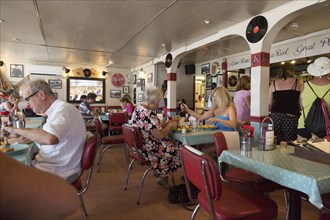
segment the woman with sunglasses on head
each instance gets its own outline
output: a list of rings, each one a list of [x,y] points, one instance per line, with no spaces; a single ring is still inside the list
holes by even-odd
[[[207,120],[207,123],[213,123],[219,129],[223,131],[234,131],[237,125],[237,118],[236,109],[234,105],[231,97],[228,91],[225,87],[218,87],[213,91],[212,98],[212,106],[210,110],[205,112],[201,115],[188,108],[185,104],[181,104],[185,107],[188,114],[198,119]]]
[[[20,110],[19,109],[18,105],[20,98],[18,95],[12,94],[8,97],[8,100],[0,104],[0,112],[11,112],[16,110]]]

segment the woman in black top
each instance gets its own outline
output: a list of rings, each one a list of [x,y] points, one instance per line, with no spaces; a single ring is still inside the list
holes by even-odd
[[[294,65],[287,63],[282,66],[279,74],[279,78],[272,82],[269,88],[269,108],[271,112],[271,117],[274,122],[274,131],[276,138],[277,145],[281,141],[292,141],[297,139],[297,133],[298,121],[300,114],[301,104],[301,100],[300,93],[303,87],[303,82],[299,80],[294,77]]]

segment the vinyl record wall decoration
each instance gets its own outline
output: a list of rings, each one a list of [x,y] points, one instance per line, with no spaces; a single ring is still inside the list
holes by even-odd
[[[247,40],[251,43],[255,43],[259,41],[263,38],[267,31],[268,25],[268,23],[265,17],[261,16],[256,16],[258,17],[254,17],[249,23],[246,30],[246,36]]]
[[[173,58],[171,54],[172,53],[168,53],[165,59],[165,66],[168,68],[170,68],[172,64],[172,60]]]

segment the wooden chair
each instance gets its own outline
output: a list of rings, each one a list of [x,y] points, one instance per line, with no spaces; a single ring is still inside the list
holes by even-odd
[[[101,149],[100,150],[99,156],[97,164],[98,164],[98,172],[100,172],[101,164],[103,156],[106,150],[110,149],[113,145],[125,144],[124,136],[122,135],[104,136],[101,121],[100,122],[99,118],[95,117],[94,120],[98,143]],[[125,151],[125,156],[126,154],[126,149]]]
[[[128,167],[128,172],[125,184],[124,190],[127,190],[128,182],[130,174],[133,164],[137,161],[140,166],[147,166],[147,170],[144,173],[141,180],[139,193],[138,196],[137,204],[140,204],[140,201],[146,175],[147,175],[152,168],[140,153],[140,151],[143,147],[142,142],[142,136],[141,132],[138,127],[135,127],[124,123],[123,128],[123,133],[127,148],[129,149],[129,157],[132,159]]]
[[[81,164],[81,171],[78,178],[72,183],[70,184],[73,186],[77,189],[79,198],[81,202],[81,210],[83,217],[84,220],[86,219],[87,215],[87,213],[83,198],[82,196],[88,189],[92,174],[94,161],[97,149],[97,140],[95,136],[89,132],[87,132],[87,135],[85,145],[80,164]],[[85,180],[84,178],[84,184],[81,179],[82,178],[80,178],[84,171],[87,171],[87,176]]]
[[[212,220],[229,219],[262,220],[263,219],[276,219],[278,213],[276,203],[262,194],[239,182],[222,183],[218,167],[214,161],[207,155],[194,148],[186,146],[181,146],[181,157],[184,170],[185,181],[190,199],[192,199],[190,188],[190,182],[196,186],[200,191],[195,202],[197,205],[192,214],[191,219],[194,219],[200,207],[201,207],[212,216]]]

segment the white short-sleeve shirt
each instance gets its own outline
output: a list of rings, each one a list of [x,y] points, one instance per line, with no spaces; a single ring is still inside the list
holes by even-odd
[[[60,100],[56,100],[46,112],[47,116],[47,120],[42,129],[54,135],[59,139],[59,143],[55,145],[40,145],[40,149],[38,154],[32,164],[34,166],[39,169],[55,174],[65,179],[75,173],[80,172],[80,163],[85,142],[86,132],[84,121],[81,114],[77,108],[70,104]]]

